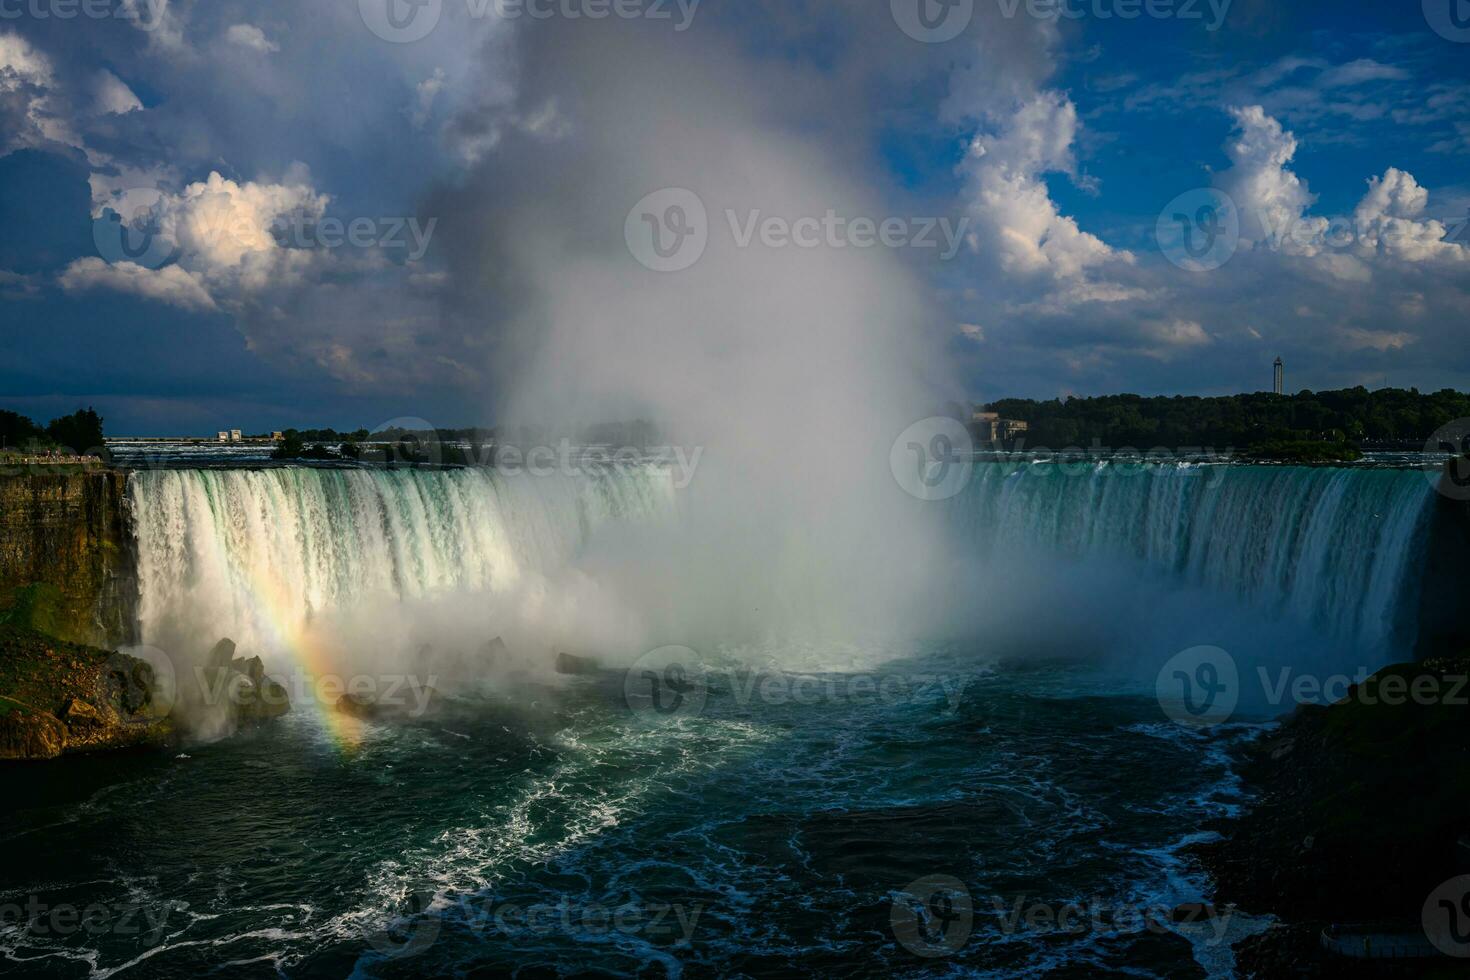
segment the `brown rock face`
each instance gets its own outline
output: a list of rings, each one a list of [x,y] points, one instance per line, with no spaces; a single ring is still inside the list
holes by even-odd
[[[259,656],[236,657],[237,646],[231,639],[225,638],[218,641],[205,657],[198,673],[202,684],[197,689],[191,685],[183,697],[184,714],[198,718],[214,714],[219,721],[235,727],[259,724],[281,716],[291,711],[288,691],[280,682],[266,674],[264,664]]]
[[[6,625],[0,626],[0,760],[47,760],[62,754],[170,742],[175,736],[170,703],[147,662],[122,654],[62,641],[30,629]]]
[[[377,717],[378,711],[373,701],[365,696],[353,694],[345,694],[338,699],[335,705],[335,710],[347,715],[364,720],[372,720]]]
[[[54,592],[42,622],[26,623],[63,639],[105,647],[131,641],[137,588],[125,504],[127,474],[109,470],[78,472],[0,472],[0,610],[24,601],[27,591],[41,587]]]
[[[61,755],[65,747],[66,729],[62,722],[52,715],[21,709],[13,709],[0,716],[0,760],[42,760],[55,758]]]
[[[68,728],[93,728],[102,727],[107,723],[101,712],[95,707],[87,702],[78,698],[73,697],[68,699],[60,714],[61,718]]]
[[[263,662],[259,656],[255,656],[248,659],[242,659],[238,658],[232,661],[232,669],[248,677],[253,684],[259,687],[264,679],[265,675]]]

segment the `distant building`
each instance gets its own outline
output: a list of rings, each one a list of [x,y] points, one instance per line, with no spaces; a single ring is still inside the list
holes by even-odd
[[[229,441],[237,443],[242,441],[242,431],[238,429],[231,429],[229,435]]]
[[[276,442],[280,442],[284,441],[284,437],[282,431],[272,431],[272,440]]]
[[[1001,418],[997,412],[977,411],[972,414],[972,429],[981,443],[1007,441],[1028,430],[1029,424],[1024,421]]]
[[[224,443],[230,441],[230,433],[227,431],[219,431],[217,437],[219,442]]]
[[[1279,395],[1283,394],[1284,384],[1284,370],[1282,358],[1278,357],[1274,361],[1273,388],[1275,394]]]

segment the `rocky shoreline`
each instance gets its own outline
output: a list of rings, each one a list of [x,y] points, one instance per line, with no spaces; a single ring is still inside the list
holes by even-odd
[[[158,684],[151,664],[127,655],[64,641],[24,626],[0,625],[0,760],[38,760],[55,758],[65,753],[172,744],[178,733],[168,708],[157,696]]]
[[[292,707],[285,687],[266,675],[260,657],[238,658],[231,640],[218,643],[203,665],[191,670],[158,670],[153,663],[128,654],[65,641],[26,625],[0,624],[0,761],[16,762],[50,760],[69,754],[129,748],[177,746],[184,738],[226,734],[285,715]]]
[[[1196,854],[1217,883],[1216,904],[1276,918],[1278,924],[1236,946],[1239,974],[1247,977],[1466,976],[1470,961],[1447,956],[1397,961],[1356,959],[1325,952],[1320,937],[1329,926],[1371,926],[1386,933],[1424,937],[1426,902],[1439,886],[1467,871],[1463,843],[1470,831],[1470,656],[1387,666],[1330,706],[1304,706],[1242,751],[1241,776],[1256,797],[1245,815],[1217,826],[1223,838],[1198,847]]]

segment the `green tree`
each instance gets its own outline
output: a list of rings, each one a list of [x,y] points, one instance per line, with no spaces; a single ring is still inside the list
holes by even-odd
[[[1029,422],[1026,445],[1055,449],[1090,446],[1094,441],[1105,449],[1202,446],[1241,449],[1268,443],[1282,443],[1393,440],[1422,443],[1448,421],[1470,417],[1470,395],[1448,389],[1426,394],[1414,389],[1383,389],[1371,392],[1360,386],[1348,389],[1280,395],[1261,392],[1209,398],[1182,396],[1143,397],[1129,394],[1059,400],[1002,399],[986,407],[1004,417]]]
[[[45,432],[29,418],[14,412],[0,410],[0,446],[10,450],[25,449],[31,445],[44,440]]]
[[[54,443],[76,454],[105,456],[106,452],[104,440],[102,418],[91,407],[53,420],[47,426],[46,434]]]
[[[289,429],[283,432],[283,438],[273,452],[273,458],[280,459],[291,459],[300,458],[305,450],[304,443],[298,431],[294,429]]]

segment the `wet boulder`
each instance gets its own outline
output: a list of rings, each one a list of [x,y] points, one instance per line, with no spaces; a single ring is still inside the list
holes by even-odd
[[[232,660],[231,665],[233,670],[249,678],[250,681],[258,687],[264,679],[264,666],[260,656],[255,656],[248,659],[238,658]]]
[[[259,656],[237,656],[237,645],[225,637],[217,643],[205,658],[203,674],[211,692],[223,692],[228,705],[228,722],[236,726],[254,725],[277,718],[289,712],[290,702],[286,687],[266,674],[264,663]],[[208,704],[202,710],[207,714],[215,713]],[[212,703],[215,694],[205,698]],[[196,714],[202,709],[195,705]]]
[[[364,721],[384,722],[393,721],[397,722],[410,721],[436,713],[444,706],[445,698],[431,685],[413,683],[376,693],[348,693],[341,696],[334,705],[336,711]]]
[[[565,675],[589,675],[596,674],[600,669],[600,665],[595,659],[577,656],[564,652],[559,652],[556,659],[555,669],[557,673]]]
[[[283,716],[290,711],[290,700],[286,688],[274,679],[264,675],[262,666],[257,672],[250,674],[241,673],[236,675],[238,679],[235,695],[236,720],[241,724],[257,724]],[[260,665],[259,657],[252,659],[254,665]]]
[[[68,699],[59,716],[68,728],[99,728],[107,725],[107,720],[98,708],[86,701],[75,697]]]
[[[225,669],[230,669],[235,658],[236,644],[228,638],[223,638],[212,649],[206,658],[205,665],[212,668]]]
[[[0,681],[0,760],[44,760],[64,754],[170,742],[175,731],[167,707],[154,703],[154,673],[150,664],[126,654],[67,642],[27,629],[0,625],[0,656],[10,669]]]

